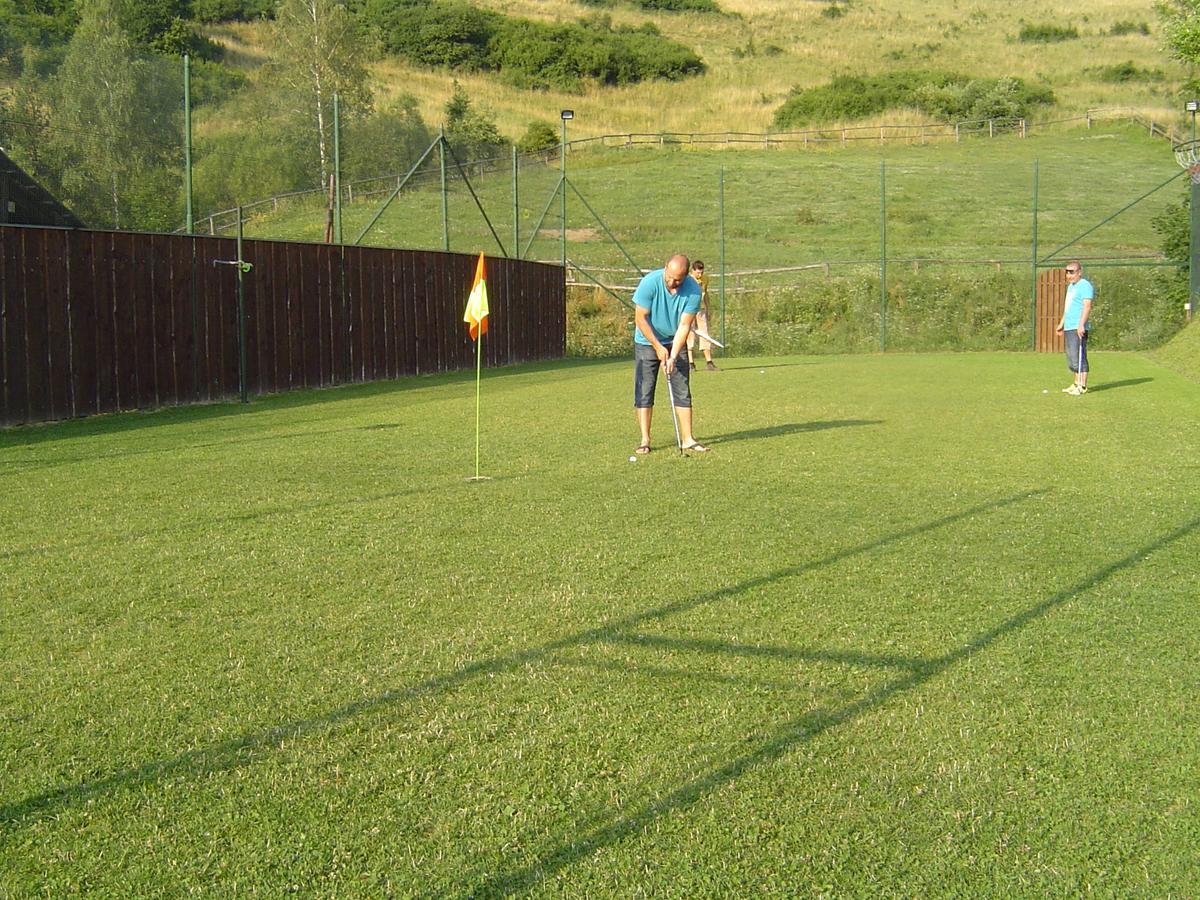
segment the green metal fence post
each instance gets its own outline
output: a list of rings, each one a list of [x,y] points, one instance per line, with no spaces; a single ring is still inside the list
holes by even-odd
[[[566,202],[567,186],[567,171],[566,164],[567,142],[567,126],[568,116],[565,110],[560,113],[562,124],[562,139],[560,147],[560,163],[561,173],[560,177],[561,199],[560,205],[561,225],[560,231],[561,235],[561,264],[565,271],[567,257],[567,238],[566,234],[567,220],[567,206]]]
[[[1191,320],[1196,313],[1200,296],[1200,186],[1194,177],[1189,177],[1190,185],[1189,203],[1190,207],[1189,278],[1189,293],[1187,315],[1187,319]]]
[[[886,264],[887,254],[886,231],[886,162],[881,160],[880,171],[880,327],[879,348],[881,352],[886,350],[887,304],[887,285]]]
[[[239,385],[240,399],[242,403],[248,403],[247,378],[246,315],[245,304],[243,250],[243,217],[242,206],[237,207],[237,256],[236,260],[237,278],[239,359]]]
[[[333,160],[334,182],[334,242],[339,245],[342,243],[342,219],[340,177],[340,98],[338,93],[334,91],[333,100]]]
[[[446,171],[446,141],[443,125],[439,129],[439,144],[441,197],[443,232],[443,249],[449,252],[450,246],[448,216],[448,201]]]
[[[193,205],[192,160],[191,156],[192,144],[192,132],[190,102],[190,60],[188,54],[183,54],[183,91],[184,135],[185,193],[185,227],[188,234],[192,233],[194,228]]]
[[[1031,322],[1030,343],[1030,350],[1036,350],[1037,306],[1038,255],[1038,199],[1039,163],[1036,158],[1033,163],[1032,204],[1031,270],[1030,307]]]
[[[515,144],[512,148],[512,186],[513,208],[513,242],[514,254],[517,258],[521,258],[521,253],[519,237],[519,167],[517,150]]]
[[[720,336],[721,343],[727,347],[725,323],[726,312],[725,303],[725,252],[726,248],[725,239],[725,202],[724,179],[724,166],[719,167],[719,230],[720,312],[721,317]],[[726,355],[727,350],[724,346],[721,350],[722,357]]]

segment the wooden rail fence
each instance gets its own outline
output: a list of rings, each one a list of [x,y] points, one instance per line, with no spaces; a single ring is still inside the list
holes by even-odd
[[[214,263],[237,258],[236,240],[203,236],[144,234],[12,226],[0,228],[0,425],[16,425],[110,412],[225,399],[238,396],[240,343],[236,267]],[[254,267],[245,277],[246,388],[252,395],[471,368],[474,348],[461,321],[477,257],[443,252],[246,240],[242,255]],[[492,319],[483,347],[487,367],[566,355],[565,279],[559,266],[489,257],[486,270]]]

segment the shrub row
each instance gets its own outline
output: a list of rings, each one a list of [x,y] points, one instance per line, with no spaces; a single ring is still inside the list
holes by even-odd
[[[810,88],[794,88],[789,97],[775,112],[774,127],[782,129],[803,127],[813,123],[861,119],[893,109],[914,108],[945,121],[1027,116],[1036,106],[1053,104],[1055,98],[1050,88],[1027,85],[1020,77],[978,78],[937,70],[900,70],[871,76],[838,76],[828,84]]]
[[[1012,270],[965,271],[932,269],[888,278],[887,348],[898,352],[1026,350],[1030,345],[1029,273]],[[880,334],[880,303],[878,273],[861,272],[831,277],[815,277],[807,283],[735,294],[727,299],[725,331],[731,353],[740,357],[878,351]],[[1096,270],[1088,273],[1097,289],[1092,346],[1099,350],[1147,350],[1167,342],[1184,324],[1182,306],[1162,272],[1133,268]],[[613,299],[583,288],[568,303],[568,354],[580,356],[621,356],[630,352],[632,314]]]
[[[368,0],[363,13],[366,22],[378,31],[385,49],[421,65],[500,72],[511,83],[529,87],[575,89],[590,81],[614,86],[653,79],[677,79],[703,72],[704,64],[691,50],[664,37],[651,22],[638,27],[614,26],[609,16],[593,15],[573,24],[548,24],[502,15],[463,3],[415,0]]]
[[[1053,24],[1026,24],[1021,29],[1018,35],[1019,42],[1046,43],[1055,43],[1079,38],[1079,31],[1073,26],[1061,26]]]
[[[721,8],[712,0],[628,0],[628,2],[644,10],[655,11],[680,12],[687,11],[721,13]],[[582,5],[594,7],[614,7],[620,4],[624,0],[580,0]]]

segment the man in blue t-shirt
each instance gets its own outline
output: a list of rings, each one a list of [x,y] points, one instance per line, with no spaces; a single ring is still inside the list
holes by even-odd
[[[650,429],[659,367],[666,373],[678,419],[680,441],[683,450],[707,453],[707,448],[694,439],[692,432],[692,403],[689,381],[690,369],[685,350],[688,335],[701,304],[701,287],[688,273],[690,260],[682,254],[674,254],[663,268],[652,271],[643,277],[633,295],[635,310],[634,348],[635,354],[635,408],[642,439],[635,452],[642,456],[650,452]]]
[[[1081,266],[1079,260],[1072,260],[1065,268],[1068,280],[1063,314],[1056,328],[1057,333],[1063,334],[1068,367],[1075,375],[1074,383],[1062,391],[1073,396],[1081,396],[1087,392],[1088,363],[1087,358],[1087,340],[1091,327],[1090,318],[1093,304],[1094,292],[1092,284],[1082,277]]]

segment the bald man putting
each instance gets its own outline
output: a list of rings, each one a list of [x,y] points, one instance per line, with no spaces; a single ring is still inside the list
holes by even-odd
[[[689,260],[684,254],[674,254],[661,269],[645,274],[634,293],[635,317],[634,345],[635,363],[634,405],[642,439],[635,451],[640,456],[651,451],[651,424],[658,373],[661,367],[666,374],[678,418],[680,443],[683,449],[692,452],[708,452],[707,448],[695,440],[692,431],[692,401],[689,382],[690,372],[686,351],[686,340],[702,301],[702,288],[689,274]]]

